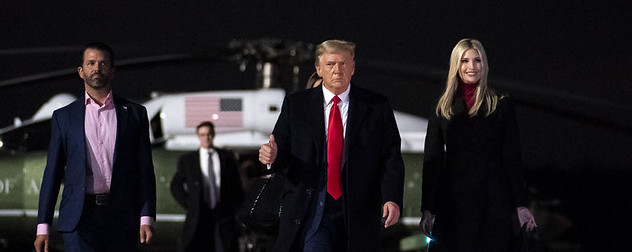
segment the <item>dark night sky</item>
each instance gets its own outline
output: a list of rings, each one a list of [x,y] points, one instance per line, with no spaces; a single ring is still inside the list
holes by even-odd
[[[141,1],[132,3],[112,1],[74,1],[70,3],[42,3],[4,2],[0,8],[0,68],[0,82],[44,72],[74,69],[79,61],[77,52],[84,43],[99,40],[113,44],[119,60],[174,53],[203,52],[224,48],[231,39],[277,38],[316,44],[326,39],[339,38],[356,42],[358,67],[354,79],[356,83],[387,94],[397,110],[427,117],[441,91],[451,49],[460,38],[473,37],[483,41],[489,57],[491,85],[515,97],[522,127],[527,168],[592,169],[594,165],[613,170],[631,169],[632,129],[632,71],[626,71],[632,64],[632,48],[629,44],[632,31],[629,15],[630,6],[601,1],[562,3],[555,1],[504,2],[483,4],[466,1],[414,1],[404,4],[387,1],[319,1],[275,1],[268,3],[257,1]],[[254,80],[253,72],[239,73],[235,64],[196,62],[121,71],[117,75],[118,93],[141,100],[148,98],[151,91],[177,92],[211,89],[240,89],[252,87]],[[61,91],[78,94],[82,89],[78,77],[74,77],[0,87],[0,126],[11,124],[13,117],[29,118],[44,100]],[[302,76],[308,75],[312,68],[307,65]]]
[[[275,38],[316,44],[324,40],[335,38],[357,42],[357,68],[354,82],[389,96],[395,109],[428,118],[442,89],[451,49],[460,38],[477,37],[485,46],[490,63],[490,80],[492,86],[513,96],[516,103],[526,166],[534,184],[545,190],[555,191],[577,208],[598,205],[604,206],[575,214],[578,219],[604,218],[601,225],[583,225],[592,232],[608,232],[605,228],[619,220],[611,214],[611,208],[631,210],[630,197],[622,197],[620,191],[631,189],[628,180],[632,171],[632,60],[630,2],[620,1],[498,1],[483,4],[477,1],[396,1],[145,1],[3,1],[0,6],[0,83],[7,83],[16,78],[52,71],[74,69],[79,63],[81,45],[91,41],[105,41],[113,46],[118,60],[175,53],[206,52],[225,47],[231,39]],[[124,96],[140,100],[148,99],[150,91],[181,92],[213,89],[244,89],[253,87],[253,71],[239,72],[235,64],[197,61],[123,69],[117,72],[117,92]],[[59,92],[79,94],[83,91],[79,77],[72,76],[16,85],[0,85],[0,128],[11,124],[14,117],[29,118],[46,99]],[[305,78],[312,71],[307,64],[301,78]],[[612,201],[608,195],[620,195]],[[622,201],[623,206],[612,203]]]

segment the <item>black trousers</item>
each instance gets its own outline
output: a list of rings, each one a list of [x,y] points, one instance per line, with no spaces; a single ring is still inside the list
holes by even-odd
[[[344,220],[344,215],[342,205],[342,199],[335,200],[328,194],[326,194],[325,205],[322,218],[317,230],[313,237],[306,242],[303,247],[304,252],[343,252],[347,250],[347,239],[348,241]]]
[[[191,242],[187,247],[186,251],[192,252],[196,251],[221,252],[223,251],[221,242],[219,238],[219,232],[217,223],[216,218],[216,211],[212,210],[207,207],[203,207],[200,210],[199,220],[196,231]]]
[[[109,212],[109,206],[97,206],[92,202],[86,201],[81,218],[76,229],[72,232],[64,232],[62,235],[64,242],[64,250],[67,252],[99,252],[138,251],[138,245],[139,233],[136,231],[131,231],[121,230],[117,223],[112,223]]]

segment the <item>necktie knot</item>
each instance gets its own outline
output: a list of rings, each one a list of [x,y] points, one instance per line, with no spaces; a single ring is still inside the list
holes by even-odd
[[[333,103],[333,105],[337,105],[341,100],[338,96],[334,96],[332,99]]]

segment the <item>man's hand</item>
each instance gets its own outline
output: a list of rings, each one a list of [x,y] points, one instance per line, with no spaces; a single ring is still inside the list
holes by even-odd
[[[274,135],[270,134],[269,142],[266,144],[261,145],[261,146],[259,150],[259,161],[264,164],[268,164],[267,165],[271,164],[275,161],[277,153],[277,145],[275,141]]]
[[[419,225],[420,225],[422,233],[428,237],[431,237],[431,234],[434,222],[435,216],[432,215],[431,211],[427,210],[425,210],[424,209],[422,218]]]
[[[384,225],[385,229],[397,223],[399,219],[400,215],[400,210],[399,206],[395,203],[391,201],[389,201],[383,204],[383,213],[382,218],[386,218]]]
[[[153,230],[152,226],[148,225],[141,225],[140,230],[140,243],[147,244],[148,244],[151,239],[153,236]]]
[[[521,227],[525,225],[526,223],[526,231],[530,231],[534,230],[537,226],[533,215],[528,208],[524,207],[518,207],[517,209],[517,213],[519,221]]]
[[[36,239],[34,243],[35,249],[38,252],[48,252],[49,250],[48,246],[49,242],[49,236],[47,235],[37,235]]]

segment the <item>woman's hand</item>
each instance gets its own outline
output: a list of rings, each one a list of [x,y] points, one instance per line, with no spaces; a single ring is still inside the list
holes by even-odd
[[[425,210],[424,209],[422,218],[419,225],[420,225],[423,234],[432,239],[431,234],[434,222],[435,217],[429,210]]]
[[[517,209],[517,213],[521,228],[522,227],[526,225],[526,231],[530,231],[534,230],[537,226],[533,215],[528,208],[524,207],[518,207]]]

